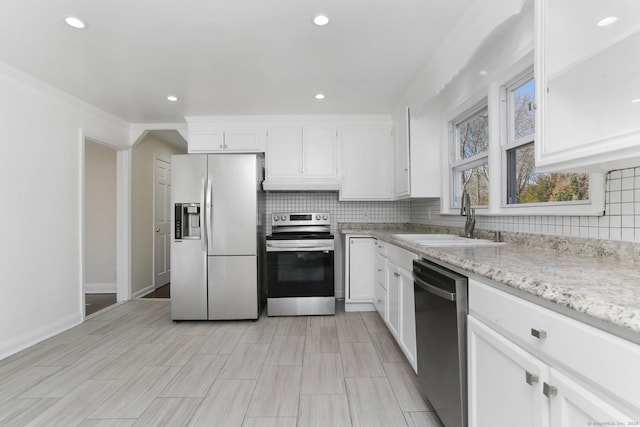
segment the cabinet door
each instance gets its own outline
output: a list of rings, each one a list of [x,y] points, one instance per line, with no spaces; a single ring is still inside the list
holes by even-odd
[[[410,131],[410,111],[408,107],[396,121],[395,126],[395,150],[396,154],[395,169],[396,183],[395,193],[396,197],[404,197],[410,195],[410,176],[409,151],[411,134]]]
[[[340,194],[340,200],[388,200],[392,198],[393,169],[392,134],[390,126],[382,125],[353,125],[341,127],[341,146],[343,155],[342,170],[342,184]]]
[[[542,383],[548,379],[548,369],[546,365],[472,316],[468,316],[467,332],[468,340],[468,385],[469,411],[468,418],[470,427],[502,426],[507,427],[516,426],[549,427],[549,414],[547,401],[542,392]]]
[[[586,388],[552,368],[548,384],[553,388],[549,395],[552,427],[567,427],[595,425],[638,425],[638,415],[634,416],[628,414],[606,402],[586,389]]]
[[[413,369],[417,371],[416,348],[415,309],[413,279],[412,274],[402,269],[398,269],[399,277],[400,311],[400,330],[399,339],[400,345]]]
[[[393,264],[386,260],[386,267],[385,267],[387,279],[387,317],[388,321],[387,326],[394,337],[398,340],[398,334],[400,323],[400,310],[399,283],[399,273]]]
[[[379,314],[382,320],[386,322],[386,289],[382,287],[378,282],[375,286],[374,305],[376,310]]]
[[[301,177],[302,173],[302,129],[298,126],[290,126],[292,127],[270,128],[268,132],[266,161],[267,163],[267,179],[296,179]]]
[[[259,131],[255,129],[230,129],[224,131],[224,146],[225,150],[234,151],[258,151],[260,135]]]
[[[605,172],[609,170],[637,166],[640,161],[640,128],[638,124],[638,76],[640,72],[640,56],[637,51],[640,44],[640,2],[632,0],[609,0],[605,2],[587,2],[580,0],[548,0],[536,2],[537,15],[536,64],[536,103],[542,108],[536,109],[536,168],[550,171]],[[594,24],[606,16],[620,17],[615,24],[603,27]]]
[[[373,269],[375,253],[375,239],[370,237],[349,237],[349,270],[347,296],[349,301],[362,301],[371,303],[374,299],[375,283],[374,269]]]
[[[337,178],[337,129],[333,126],[322,127],[312,126],[304,126],[303,131],[303,162],[302,160],[303,178],[309,178],[326,179]]]
[[[224,150],[224,134],[223,130],[200,130],[196,131],[190,131],[188,134],[188,153],[204,153],[220,151]]]

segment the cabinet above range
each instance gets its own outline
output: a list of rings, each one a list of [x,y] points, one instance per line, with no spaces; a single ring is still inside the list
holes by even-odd
[[[396,196],[393,191],[394,167],[394,127],[389,115],[274,115],[270,116],[211,116],[187,117],[188,129],[188,144],[190,153],[241,152],[265,152],[265,178],[263,189],[269,191],[339,191],[340,200],[392,200]]]

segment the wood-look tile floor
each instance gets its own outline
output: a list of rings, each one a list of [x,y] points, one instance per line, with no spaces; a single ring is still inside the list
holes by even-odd
[[[0,361],[0,426],[142,426],[305,427],[309,426],[418,427],[440,427],[438,419],[418,392],[415,375],[376,312],[345,313],[339,304],[337,316],[291,317],[262,317],[257,321],[201,322],[171,322],[169,301],[135,300],[117,306],[98,314],[76,327]]]

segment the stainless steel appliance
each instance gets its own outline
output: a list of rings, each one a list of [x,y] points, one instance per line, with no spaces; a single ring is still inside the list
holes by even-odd
[[[230,154],[196,155],[172,155],[172,176],[171,197],[174,208],[172,214],[171,255],[171,319],[179,320],[258,319],[261,310],[260,283],[262,279],[259,254],[264,246],[264,234],[259,216],[264,215],[265,199],[260,187],[264,168],[263,156],[254,154]]]
[[[335,314],[334,267],[334,237],[330,232],[330,218],[328,213],[275,213],[271,216],[272,234],[266,237],[267,281],[267,312],[269,316],[320,315]]]
[[[468,312],[467,293],[467,278],[428,260],[414,260],[413,264],[416,322],[418,381],[422,392],[432,405],[445,427],[467,427],[466,316]]]

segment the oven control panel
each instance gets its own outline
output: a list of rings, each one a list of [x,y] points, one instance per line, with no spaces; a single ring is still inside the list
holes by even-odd
[[[330,225],[330,214],[326,212],[318,212],[314,213],[272,213],[272,226],[276,227],[287,226],[298,226],[321,225]]]

